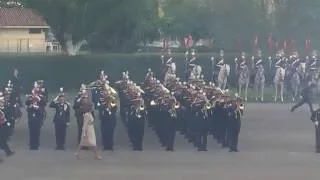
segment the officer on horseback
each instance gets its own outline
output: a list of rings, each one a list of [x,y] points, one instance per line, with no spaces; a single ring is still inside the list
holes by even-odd
[[[199,66],[199,61],[196,56],[196,55],[194,48],[191,53],[191,57],[190,59],[186,59],[188,60],[187,63],[187,79],[191,79],[190,78],[192,74],[192,72],[196,66]]]
[[[162,70],[161,77],[164,77],[161,79],[164,79],[166,74],[170,68],[173,74],[174,72],[175,74],[175,62],[172,55],[171,49],[168,49],[168,50],[166,55],[162,55],[161,58]],[[174,66],[174,68],[171,67]]]

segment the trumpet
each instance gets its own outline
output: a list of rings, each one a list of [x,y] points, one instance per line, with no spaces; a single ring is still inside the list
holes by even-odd
[[[206,109],[208,110],[212,108],[212,106],[210,102],[207,102],[205,105]]]
[[[180,103],[178,102],[176,102],[174,107],[176,108],[174,109],[179,109],[180,107]]]
[[[141,104],[139,108],[140,111],[144,111],[145,109],[145,108],[144,104]]]
[[[110,105],[112,106],[110,107],[115,107],[117,105],[115,101],[111,101]]]

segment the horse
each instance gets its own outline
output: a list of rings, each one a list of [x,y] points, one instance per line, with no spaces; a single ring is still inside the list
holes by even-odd
[[[245,65],[241,67],[239,71],[238,86],[239,86],[238,93],[241,97],[241,94],[243,86],[245,87],[245,101],[247,101],[247,93],[250,80],[250,74],[249,69],[247,65]]]
[[[227,82],[228,78],[228,77],[230,74],[230,66],[228,64],[224,64],[223,67],[222,65],[218,74],[218,85],[220,89],[224,90],[226,87]]]
[[[265,76],[264,72],[265,74],[264,67],[261,65],[259,65],[256,72],[254,79],[254,88],[256,91],[256,102],[258,99],[259,93],[260,91],[260,99],[262,103],[264,100],[264,92],[265,80]]]
[[[300,63],[298,67],[294,70],[293,74],[290,80],[290,86],[292,90],[292,101],[295,102],[297,97],[299,96],[301,90],[302,84],[303,81],[307,80],[306,67],[306,63]]]
[[[274,79],[275,93],[274,100],[276,103],[278,96],[278,91],[279,91],[278,87],[280,86],[280,94],[281,102],[283,102],[284,101],[283,96],[284,84],[285,74],[286,70],[284,68],[280,67],[279,66],[276,70],[275,76]]]
[[[190,73],[189,80],[199,80],[201,78],[202,68],[201,66],[197,65],[195,65],[192,69]]]

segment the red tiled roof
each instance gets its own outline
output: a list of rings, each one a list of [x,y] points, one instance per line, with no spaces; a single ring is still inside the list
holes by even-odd
[[[13,26],[48,26],[48,25],[43,18],[34,11],[30,9],[26,8],[0,8],[0,27]]]

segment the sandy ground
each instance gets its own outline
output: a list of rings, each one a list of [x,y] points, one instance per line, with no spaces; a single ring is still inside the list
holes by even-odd
[[[55,146],[52,122],[53,111],[49,110],[47,120],[42,130],[41,149],[36,152],[27,151],[28,131],[25,120],[19,123],[11,143],[12,148],[16,151],[16,155],[6,159],[0,166],[0,180],[100,180],[104,179],[115,180],[202,180],[208,179],[229,180],[233,179],[242,180],[309,180],[319,177],[320,156],[314,153],[314,127],[311,122],[309,113],[306,106],[293,113],[289,112],[290,104],[247,104],[240,135],[239,153],[230,153],[225,149],[221,149],[209,136],[209,152],[199,152],[180,135],[176,136],[176,152],[165,152],[160,146],[155,135],[150,129],[146,129],[144,145],[145,150],[141,152],[132,152],[129,146],[127,134],[122,124],[118,121],[116,132],[116,146],[114,152],[101,152],[103,160],[95,161],[91,152],[83,152],[84,160],[78,160],[73,156],[76,146],[76,121],[72,116],[72,123],[68,131],[68,148],[64,153],[53,150]],[[100,123],[96,121],[96,128]]]

